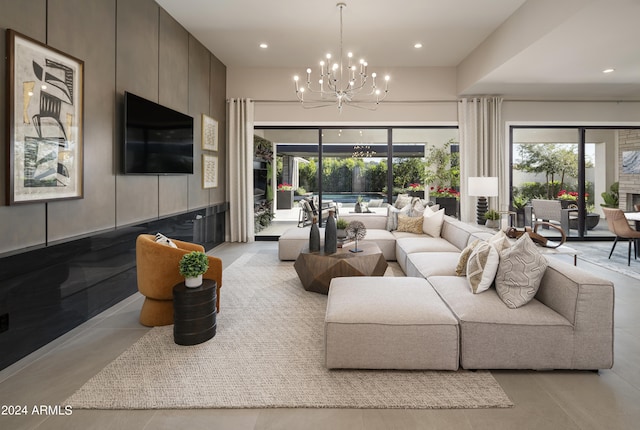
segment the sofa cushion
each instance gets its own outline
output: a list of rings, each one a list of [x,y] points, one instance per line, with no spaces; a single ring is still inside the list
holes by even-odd
[[[457,370],[459,363],[459,341],[457,320],[425,279],[402,277],[353,277],[353,278],[333,278],[328,294],[324,326],[325,339],[325,363],[328,368],[411,369],[434,369]]]
[[[423,232],[423,217],[412,217],[402,214],[398,214],[398,224],[397,231],[402,232],[407,232],[419,234]]]
[[[416,252],[408,255],[406,266],[406,276],[413,277],[421,277],[428,278],[432,276],[454,276],[459,256],[459,252]]]
[[[386,229],[387,219],[386,215],[377,213],[341,213],[337,218],[342,219],[349,223],[356,220],[361,222],[364,224],[368,231],[374,229]]]
[[[396,239],[392,233],[383,229],[368,229],[363,242],[367,242],[371,241],[376,243],[382,252],[384,257],[388,261],[396,261]]]
[[[500,254],[500,261],[495,280],[496,290],[499,296],[510,309],[518,308],[530,302],[536,294],[547,267],[547,260],[539,251],[526,232],[516,242],[513,246],[503,250]]]
[[[472,292],[476,294],[483,292],[490,288],[494,281],[499,264],[500,259],[498,250],[489,242],[480,242],[471,252],[467,265],[467,276]]]
[[[573,359],[574,347],[573,326],[567,319],[535,299],[526,306],[518,309],[510,309],[506,307],[493,288],[477,296],[470,292],[465,278],[446,276],[431,276],[428,281],[447,304],[459,321],[461,330],[461,366],[468,369],[569,369],[574,367]]]
[[[424,233],[429,235],[433,237],[441,237],[441,231],[444,220],[444,209],[441,209],[436,212],[433,212],[429,209],[425,210],[422,218],[423,222],[422,229]]]
[[[279,259],[283,261],[296,260],[301,251],[309,246],[310,231],[310,227],[299,228],[296,227],[285,230],[279,238],[278,249]],[[324,234],[325,236],[324,228],[320,228],[320,236],[321,246],[324,246]]]
[[[407,255],[417,252],[453,252],[458,253],[461,251],[456,247],[443,238],[436,238],[424,235],[417,235],[409,233],[397,232],[392,232],[396,239],[396,259],[404,272],[406,273],[407,265]]]
[[[450,216],[445,216],[440,235],[442,237],[454,245],[460,250],[464,249],[469,242],[469,236],[473,233],[480,231],[477,227],[470,224],[464,223],[457,219]]]

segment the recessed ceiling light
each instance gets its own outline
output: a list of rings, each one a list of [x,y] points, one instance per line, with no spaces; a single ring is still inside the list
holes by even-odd
[[[602,71],[604,73],[611,73],[615,71],[615,69],[611,68],[609,68]]]
[[[266,43],[260,43],[259,47],[263,49],[264,49],[268,48],[268,44]]]
[[[418,49],[423,47],[422,43],[418,43],[420,42],[414,44],[414,48]]]

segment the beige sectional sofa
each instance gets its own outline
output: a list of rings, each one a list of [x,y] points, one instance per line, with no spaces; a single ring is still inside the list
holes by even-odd
[[[547,258],[548,265],[535,296],[529,303],[516,309],[508,308],[493,287],[479,294],[473,294],[466,276],[455,276],[461,250],[476,239],[485,240],[492,236],[491,232],[446,216],[439,237],[385,230],[386,216],[373,214],[348,214],[365,223],[368,229],[366,240],[376,240],[388,260],[396,260],[408,278],[422,278],[428,281],[425,288],[432,288],[458,323],[459,365],[466,369],[574,369],[591,370],[612,368],[613,362],[614,287],[611,282],[589,274],[569,264],[553,258]],[[327,367],[343,367],[338,364],[348,362],[347,367],[371,368],[371,362],[358,362],[353,353],[347,358],[338,346],[356,342],[369,344],[362,330],[367,314],[351,296],[351,303],[341,303],[343,293],[331,299],[331,290],[327,314],[335,314],[333,307],[337,306],[343,317],[352,311],[360,317],[353,339],[349,339],[349,321],[325,321],[325,330],[337,326],[341,327],[327,343]],[[280,240],[280,259],[295,259],[308,240],[308,229],[296,229],[288,235],[284,234]],[[406,362],[421,362],[418,360],[398,360],[399,366],[394,366],[394,360],[387,360],[382,368],[408,368]],[[404,323],[400,317],[395,321],[384,322],[395,328],[389,332],[396,338]],[[383,285],[389,281],[384,278],[370,278],[371,283]],[[419,354],[423,346],[407,349],[405,354]],[[395,299],[389,295],[379,298],[381,305]],[[376,297],[368,297],[369,306],[376,309]],[[379,316],[372,312],[370,322],[378,325]],[[379,336],[380,331],[377,327],[370,336]],[[399,342],[389,342],[397,351]],[[415,328],[409,324],[406,329],[410,331]],[[378,339],[376,345],[386,344]],[[408,315],[414,311],[407,308]],[[425,368],[423,364],[414,368]],[[339,288],[349,288],[348,284]]]

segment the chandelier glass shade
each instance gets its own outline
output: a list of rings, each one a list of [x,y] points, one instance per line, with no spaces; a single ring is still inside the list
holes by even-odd
[[[294,76],[295,90],[297,98],[305,108],[315,108],[336,105],[340,113],[345,105],[372,110],[376,109],[379,103],[385,99],[388,93],[388,85],[390,78],[387,74],[384,78],[384,88],[379,88],[376,81],[377,73],[368,74],[368,64],[363,58],[356,63],[351,52],[347,52],[346,65],[343,56],[343,20],[342,13],[347,4],[341,2],[336,5],[340,10],[340,35],[339,58],[333,61],[331,53],[325,55],[325,59],[319,62],[319,76],[316,82],[312,76],[312,68],[306,68],[306,82],[302,82],[299,76]]]

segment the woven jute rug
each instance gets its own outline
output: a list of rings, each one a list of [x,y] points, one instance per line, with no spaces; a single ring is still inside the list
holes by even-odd
[[[483,408],[512,406],[511,402],[489,371],[416,371],[328,370],[323,365],[323,324],[327,297],[303,289],[291,262],[280,262],[274,250],[243,255],[224,271],[221,307],[217,320],[217,334],[213,339],[196,346],[180,346],[174,343],[172,326],[154,328],[79,389],[64,403],[77,408],[104,409],[249,408]],[[403,275],[397,264],[392,263],[385,276]]]

